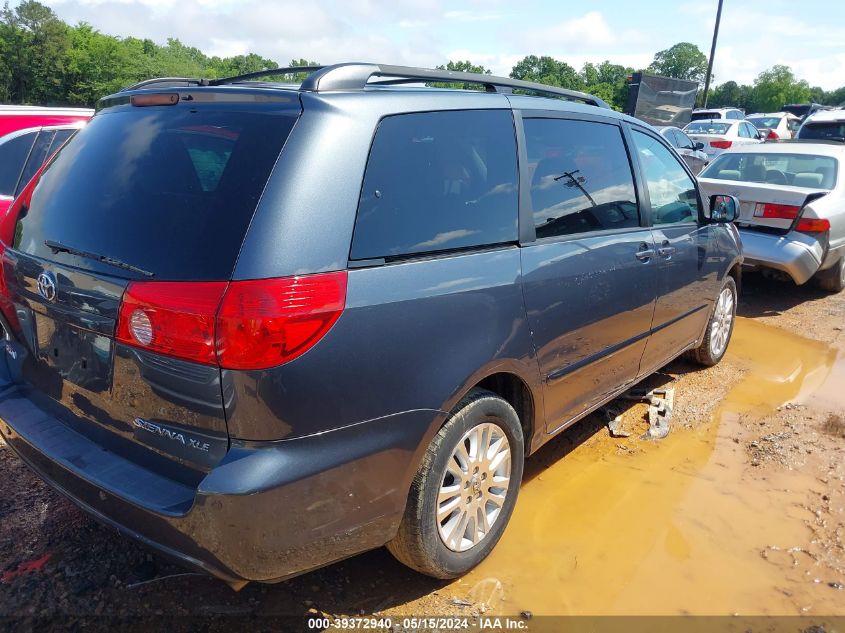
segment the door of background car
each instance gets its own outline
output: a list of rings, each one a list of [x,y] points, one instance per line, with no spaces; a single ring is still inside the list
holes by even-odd
[[[522,257],[524,298],[545,390],[544,395],[547,430],[554,431],[635,379],[649,332],[657,289],[657,257],[650,230],[641,221],[632,169],[620,122],[608,118],[555,114],[542,115],[533,110],[522,119],[524,138],[520,148],[521,190],[521,226],[526,225],[529,235],[522,234]]]
[[[695,148],[696,142],[691,139],[681,130],[678,129],[673,131],[677,143],[676,147],[694,175],[698,174],[708,162],[707,154]]]
[[[743,121],[738,124],[738,144],[759,144],[761,142],[759,131],[750,123]]]
[[[8,207],[14,197],[15,191],[23,169],[29,156],[38,132],[38,130],[21,132],[13,132],[0,139],[0,196],[3,206]]]
[[[656,263],[659,283],[651,333],[640,367],[640,375],[651,373],[691,344],[702,332],[709,313],[710,302],[716,291],[718,264],[711,260],[711,228],[705,223],[694,178],[658,136],[639,128],[633,128],[631,132],[642,180],[645,184],[642,207],[647,208],[657,252]]]

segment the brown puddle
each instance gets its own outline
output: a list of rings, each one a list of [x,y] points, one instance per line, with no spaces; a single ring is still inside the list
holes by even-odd
[[[749,466],[743,443],[734,441],[742,423],[772,413],[779,406],[819,393],[841,408],[845,394],[834,394],[833,378],[840,386],[845,357],[827,346],[751,320],[739,319],[729,351],[730,362],[748,370],[731,388],[710,423],[696,429],[677,428],[661,442],[637,442],[636,452],[619,451],[616,439],[583,444],[524,484],[511,524],[490,557],[475,570],[451,586],[453,591],[490,605],[491,612],[514,615],[525,609],[536,614],[770,614],[845,614],[845,595],[827,586],[828,576],[805,554],[795,549],[809,540],[807,494],[823,485],[811,474],[783,468],[760,471]],[[676,392],[676,410],[683,406],[683,385]]]

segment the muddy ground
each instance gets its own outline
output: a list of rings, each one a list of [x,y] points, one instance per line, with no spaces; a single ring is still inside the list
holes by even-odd
[[[498,613],[524,619],[550,614],[845,615],[845,293],[831,297],[815,289],[748,275],[745,280],[734,339],[723,363],[705,371],[679,360],[648,380],[648,386],[675,388],[675,409],[670,436],[657,442],[640,438],[646,427],[647,406],[622,399],[611,404],[629,437],[609,437],[605,412],[596,413],[566,431],[529,460],[517,508],[506,534],[490,558],[466,577],[449,584],[422,577],[397,564],[385,550],[374,551],[274,586],[250,585],[237,594],[220,581],[187,572],[93,521],[33,476],[0,440],[0,626],[15,630],[93,630],[97,624],[117,630],[286,630],[304,627],[308,617],[368,614],[389,616],[458,615],[478,623],[478,618]],[[131,621],[132,616],[161,616],[159,622]]]

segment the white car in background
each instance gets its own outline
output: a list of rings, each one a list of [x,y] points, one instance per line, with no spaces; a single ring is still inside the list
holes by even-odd
[[[785,140],[792,139],[800,127],[801,123],[801,119],[795,115],[785,112],[778,112],[765,114],[761,113],[749,115],[745,119],[750,122],[761,132],[765,135],[766,140]]]
[[[716,108],[712,109],[697,109],[693,110],[690,121],[703,120],[720,120],[724,119],[731,120],[740,120],[745,119],[745,112],[737,108]]]
[[[682,129],[692,140],[703,144],[703,150],[711,161],[727,149],[744,145],[758,145],[763,142],[764,137],[754,125],[744,120],[704,120],[700,121],[692,121]]]
[[[742,239],[745,264],[758,268],[770,268],[785,272],[799,285],[813,278],[826,290],[839,293],[845,286],[845,143],[790,142],[738,147],[723,153],[702,171],[698,179],[704,199],[718,193],[736,196],[741,201],[740,214],[736,222]]]

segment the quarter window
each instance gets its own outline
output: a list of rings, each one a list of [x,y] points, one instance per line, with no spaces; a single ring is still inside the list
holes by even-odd
[[[0,195],[12,196],[20,175],[31,149],[37,133],[31,132],[14,138],[0,145]]]
[[[696,222],[699,216],[698,198],[695,183],[671,152],[659,141],[648,135],[635,130],[633,136],[646,181],[651,205],[652,225],[660,225]]]
[[[375,135],[363,183],[351,251],[351,259],[388,258],[512,242],[518,239],[518,177],[515,136],[512,113],[502,110],[452,111],[398,115],[383,119]]]
[[[525,119],[524,124],[531,186],[530,194],[537,237],[541,238],[595,231],[639,226],[638,206],[630,164],[620,129],[616,125],[576,120],[550,119]]]

